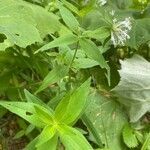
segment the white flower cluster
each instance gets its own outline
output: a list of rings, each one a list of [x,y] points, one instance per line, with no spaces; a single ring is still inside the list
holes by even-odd
[[[114,46],[121,45],[123,46],[128,38],[129,40],[130,38],[130,36],[128,34],[132,27],[131,25],[131,21],[130,16],[129,18],[125,18],[125,20],[123,21],[117,21],[117,19],[114,19],[113,21],[113,25],[111,33],[111,41],[112,41]]]
[[[107,2],[107,0],[97,0],[96,4],[97,2],[97,5],[102,6],[106,4]]]
[[[97,0],[96,3],[98,6],[102,6],[106,4],[107,2],[107,0]],[[84,0],[84,3],[82,4],[86,5],[89,1],[90,0]]]

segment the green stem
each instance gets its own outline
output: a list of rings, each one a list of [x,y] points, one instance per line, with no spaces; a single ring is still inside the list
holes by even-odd
[[[76,57],[77,51],[79,46],[79,42],[78,40],[76,47],[73,57],[69,65],[70,70],[71,68],[73,63]],[[69,81],[71,81],[71,74],[69,72]]]
[[[142,150],[147,150],[148,147],[150,143],[150,133],[149,133],[141,149]]]
[[[82,121],[84,122],[88,129],[92,134],[100,148],[103,148],[103,144],[98,133],[95,128],[94,128],[92,123],[89,119],[86,114],[83,114],[82,117]]]
[[[79,45],[79,42],[77,42],[76,48],[72,59],[69,66],[71,67],[69,68],[71,68],[76,56]]]

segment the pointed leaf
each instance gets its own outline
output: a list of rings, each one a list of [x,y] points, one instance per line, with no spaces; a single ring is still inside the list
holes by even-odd
[[[100,41],[104,41],[109,35],[110,37],[110,31],[105,27],[101,27],[94,30],[89,31],[91,30],[87,31],[89,30],[83,32],[83,36],[88,37],[99,40]]]
[[[99,65],[103,68],[108,68],[108,66],[103,56],[96,45],[92,41],[85,39],[80,39],[80,41],[79,42],[82,49],[83,50],[84,50],[88,57],[94,60],[99,63]]]
[[[74,122],[80,115],[85,107],[86,104],[86,100],[89,92],[90,84],[90,79],[89,79],[86,81],[78,88],[71,94],[67,94],[61,101],[56,108],[55,113],[55,115],[56,119],[67,124],[70,124]]]
[[[45,123],[40,120],[39,117],[36,112],[34,106],[37,104],[22,102],[12,102],[0,101],[0,105],[4,107],[13,113],[14,113],[26,120],[32,124],[38,127],[44,127],[45,125]]]
[[[56,128],[53,126],[46,126],[43,130],[39,136],[38,141],[36,145],[37,148],[51,139],[54,135],[56,131]]]
[[[72,30],[76,32],[77,30],[78,32],[79,24],[77,20],[71,12],[66,8],[62,6],[59,6],[60,13],[61,15],[63,20],[68,27]]]
[[[51,109],[51,111],[49,111],[45,108],[38,105],[35,105],[34,107],[37,114],[40,120],[46,124],[51,124],[51,126],[54,122],[54,113]]]
[[[44,79],[41,86],[39,88],[36,92],[36,94],[48,87],[49,85],[53,84],[58,81],[62,79],[62,78],[66,76],[69,70],[67,66],[57,65],[59,66],[57,66],[52,70],[48,73],[48,74]]]
[[[63,46],[70,45],[77,42],[78,40],[77,36],[74,35],[74,34],[68,33],[70,34],[66,34],[55,39],[51,42],[45,45],[35,52],[38,53],[40,50],[41,52],[55,47],[59,47]]]
[[[64,125],[62,125],[59,129],[59,135],[62,142],[67,150],[93,150],[93,148],[91,146],[82,134],[77,130],[68,126]]]
[[[29,102],[33,103],[38,104],[45,107],[45,108],[49,108],[50,109],[44,102],[35,96],[25,89],[24,91],[26,100]]]

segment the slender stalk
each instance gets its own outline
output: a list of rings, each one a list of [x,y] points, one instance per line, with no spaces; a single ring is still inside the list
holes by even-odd
[[[149,133],[141,149],[142,150],[147,150],[148,147],[150,143],[150,133]]]
[[[76,56],[79,45],[79,42],[77,42],[76,48],[72,59],[69,66],[71,67],[69,68],[71,68]]]
[[[83,114],[81,118],[82,120],[85,124],[89,130],[92,134],[100,148],[103,148],[103,144],[98,133],[97,132],[95,128],[94,128],[92,123],[86,115],[87,114]]]

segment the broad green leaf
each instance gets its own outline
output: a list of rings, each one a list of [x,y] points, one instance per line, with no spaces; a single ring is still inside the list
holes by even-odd
[[[129,111],[130,120],[131,122],[135,122],[139,120],[145,113],[150,111],[150,85],[150,63],[140,56],[138,55],[134,55],[133,58],[128,59],[123,61],[121,61],[121,65],[122,69],[120,70],[119,71],[121,77],[121,81],[119,83],[112,91],[114,91],[118,97],[119,102],[120,102],[126,106]]]
[[[44,79],[41,86],[40,85],[39,89],[35,92],[38,93],[46,88],[50,85],[55,83],[60,80],[67,75],[67,74],[69,70],[67,66],[61,65],[59,65],[57,66],[48,73],[48,74]]]
[[[59,32],[61,29],[63,25],[59,22],[59,17],[56,15],[50,12],[46,11],[46,9],[44,9],[44,8],[37,5],[33,5],[29,3],[28,2],[28,7],[30,7],[32,11],[32,15],[34,19],[36,22],[36,27],[38,30],[42,39],[43,38],[47,35],[50,34],[57,32]]]
[[[77,20],[71,12],[72,11],[70,11],[66,8],[60,5],[59,7],[60,13],[62,17],[63,20],[68,27],[75,32],[77,32],[79,27],[79,24]]]
[[[111,150],[120,150],[124,149],[124,147],[121,142],[121,138],[123,126],[127,123],[127,119],[125,114],[123,110],[119,104],[113,98],[107,97],[99,92],[95,90],[92,90],[92,91],[88,98],[90,102],[86,110],[85,109],[85,114],[88,119],[92,124],[90,124],[90,128],[88,128],[88,129],[91,134],[93,138],[92,139],[96,138],[95,142],[98,142],[100,138],[101,140],[103,145],[107,148]],[[96,131],[97,134],[93,134],[93,130]],[[91,128],[95,128],[93,129],[91,131]]]
[[[51,139],[54,135],[56,131],[56,128],[53,126],[49,125],[45,127],[39,136],[38,141],[36,145],[37,148]]]
[[[62,142],[65,147],[66,150],[93,150],[93,148],[91,146],[82,134],[77,130],[71,127],[65,125],[61,125],[59,128],[59,135]]]
[[[105,27],[101,27],[99,28],[98,28],[94,30],[90,30],[84,31],[82,35],[86,37],[87,37],[99,40],[100,41],[104,41],[109,35],[110,37],[110,31]]]
[[[83,111],[84,107],[85,108],[87,96],[88,96],[90,85],[90,79],[89,79],[86,81],[78,88],[71,94],[67,94],[61,101],[56,108],[55,112],[55,116],[58,121],[63,122],[67,124],[71,124],[75,121],[76,121]]]
[[[45,125],[45,123],[40,120],[39,117],[36,112],[34,107],[35,107],[36,104],[23,102],[14,102],[0,101],[0,105],[4,107],[13,113],[16,114],[29,122],[34,125],[38,127],[44,127]]]
[[[99,65],[103,68],[108,68],[108,66],[103,56],[96,45],[95,44],[95,43],[90,40],[84,39],[80,39],[80,41],[79,42],[82,49],[83,50],[84,50],[88,57],[94,60],[99,63]]]
[[[41,51],[44,51],[55,47],[59,47],[69,45],[77,42],[78,40],[77,36],[73,34],[72,34],[68,33],[70,34],[66,34],[62,36],[60,36],[60,37],[55,39],[51,42],[45,45],[35,52],[37,53]]]
[[[0,0],[0,7],[1,5],[0,14],[0,33],[5,35],[6,37],[7,38],[3,41],[5,42],[0,43],[0,50],[5,50],[5,49],[14,45],[17,45],[24,48],[36,42],[42,42],[42,38],[46,36],[47,34],[52,33],[59,30],[60,24],[57,17],[56,16],[52,14],[47,12],[41,7],[36,5],[30,4],[24,1],[20,0]]]
[[[128,124],[124,126],[123,131],[123,139],[125,144],[130,148],[134,148],[138,146],[138,141],[134,132],[134,128],[133,130]]]

